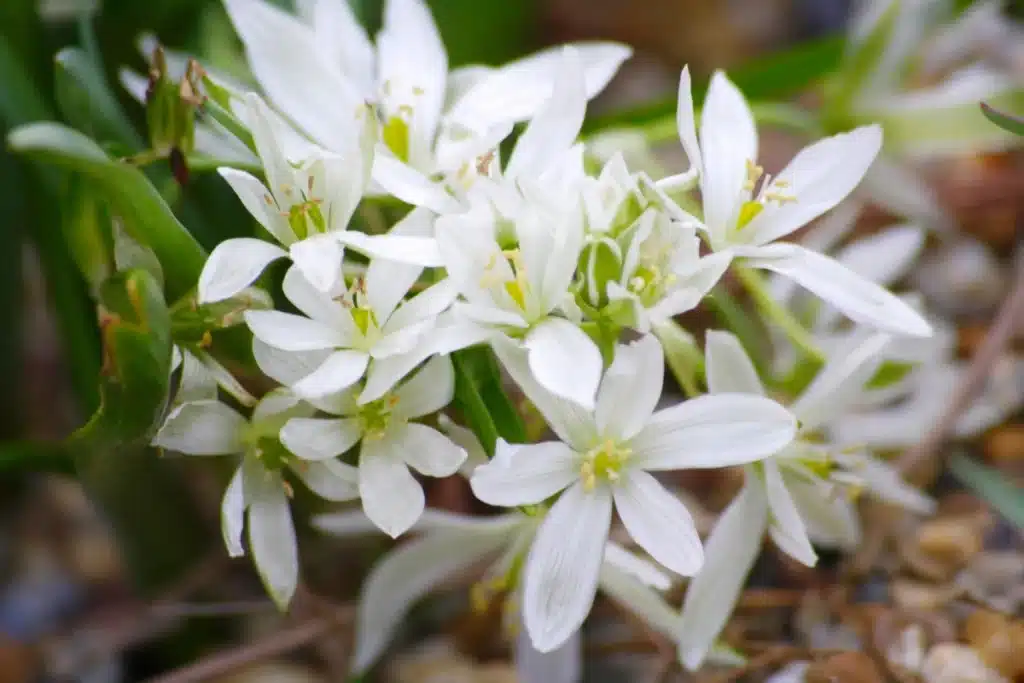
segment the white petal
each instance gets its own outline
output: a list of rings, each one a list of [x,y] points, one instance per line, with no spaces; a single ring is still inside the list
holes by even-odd
[[[395,392],[398,401],[395,407],[395,412],[407,419],[417,418],[439,411],[450,403],[454,396],[455,382],[454,368],[449,357],[437,356],[424,365],[414,376],[400,386]]]
[[[261,240],[250,238],[233,238],[220,243],[209,256],[200,274],[197,287],[198,301],[201,304],[221,301],[237,294],[253,283],[270,263],[288,254],[276,245]]]
[[[835,206],[854,190],[865,174],[881,148],[882,130],[877,126],[865,126],[850,132],[823,139],[803,149],[777,177],[776,183],[785,183],[783,193],[796,197],[796,201],[781,203],[766,202],[764,209],[742,230],[751,232],[754,244],[765,244],[790,234]]]
[[[335,289],[341,277],[341,272],[343,252],[342,246],[332,234],[322,234],[313,236],[294,243],[289,248],[290,257],[295,265],[302,273],[306,280],[317,289],[323,292],[329,292]]]
[[[815,543],[838,547],[852,552],[860,541],[860,529],[856,510],[850,502],[837,493],[831,485],[821,480],[809,480],[794,473],[783,473],[786,487],[797,509],[804,524],[808,538]]]
[[[477,467],[490,461],[487,454],[475,433],[471,430],[455,423],[445,415],[441,413],[438,417],[438,426],[450,439],[464,450],[467,455],[466,459],[460,467],[460,474],[468,480]]]
[[[764,462],[763,471],[771,518],[769,530],[772,539],[780,549],[798,561],[808,566],[814,566],[817,561],[817,556],[811,545],[804,523],[777,464],[771,460]]]
[[[351,126],[339,125],[338,114],[354,111],[360,102],[361,95],[342,75],[339,65],[330,64],[318,49],[313,32],[298,19],[262,0],[225,0],[225,7],[246,48],[250,68],[264,90],[280,110],[302,127],[315,139],[328,148],[343,149],[349,146],[347,136],[351,135]]]
[[[381,235],[369,235],[353,231],[346,231],[341,233],[334,233],[335,237],[344,244],[369,257],[387,259],[400,263],[428,267],[437,267],[443,264],[436,240],[432,237],[425,237],[385,234]]]
[[[236,470],[225,492],[221,506],[221,527],[223,539],[230,557],[238,557],[244,555],[244,549],[242,543],[245,516],[245,497],[241,470]]]
[[[746,463],[764,458],[780,450],[791,442],[795,434],[796,422],[791,413],[778,403],[768,398],[746,394],[716,394],[697,397],[657,412],[649,423],[631,442],[637,467],[649,470],[662,470],[719,467]]]
[[[338,502],[353,500],[359,498],[358,479],[358,471],[355,467],[336,461],[329,460],[317,462],[305,462],[292,469],[296,474],[311,491],[327,501]]]
[[[602,592],[641,619],[656,632],[670,638],[675,638],[678,626],[679,616],[677,609],[667,603],[663,597],[632,575],[605,561],[601,568],[599,585]]]
[[[346,76],[357,83],[361,91],[369,92],[374,80],[375,72],[375,51],[364,28],[356,17],[348,0],[313,0],[313,8],[310,22],[314,29],[318,46],[330,57],[330,63],[340,64]]]
[[[905,275],[923,247],[925,234],[923,229],[914,224],[904,224],[886,229],[880,233],[857,240],[840,250],[835,257],[838,261],[860,275],[880,285],[888,286]]]
[[[616,543],[609,541],[605,550],[604,563],[613,567],[617,570],[628,574],[634,579],[649,587],[661,590],[669,590],[672,585],[672,578],[657,564],[626,550]]]
[[[553,86],[552,96],[537,113],[519,139],[505,169],[506,176],[510,178],[539,174],[552,167],[555,158],[569,149],[578,135],[584,119],[586,107],[582,68],[577,55],[571,48],[564,48]]]
[[[628,439],[636,435],[651,417],[661,397],[664,374],[664,359],[662,347],[654,335],[647,335],[629,345],[617,345],[613,362],[606,372],[599,389],[595,417],[598,430],[601,434],[613,439]]]
[[[902,216],[921,222],[925,225],[934,226],[945,232],[955,229],[955,221],[942,206],[935,192],[916,171],[904,166],[897,160],[882,152],[875,160],[863,179],[859,191],[880,207],[895,215]]]
[[[851,453],[838,453],[834,456],[840,464],[858,478],[864,480],[867,491],[872,495],[886,502],[897,505],[921,514],[933,514],[936,506],[935,501],[903,480],[898,472],[886,462],[865,454]]]
[[[428,426],[416,423],[409,423],[395,429],[401,431],[392,438],[405,444],[402,454],[407,464],[422,474],[433,477],[446,477],[456,473],[467,457],[464,450],[438,431]]]
[[[575,403],[558,397],[540,385],[534,377],[529,366],[526,353],[509,340],[499,339],[492,346],[503,366],[527,397],[537,408],[561,440],[574,447],[583,450],[589,447],[598,435],[592,414]]]
[[[612,501],[610,493],[603,486],[589,493],[578,483],[565,491],[548,513],[535,538],[527,560],[524,575],[523,613],[526,627],[535,648],[542,652],[551,651],[566,641],[581,625],[590,611],[594,598],[611,520]]]
[[[759,482],[755,481],[748,475],[745,486],[720,517],[705,542],[705,562],[700,572],[689,582],[677,634],[680,659],[690,671],[698,669],[731,615],[747,577],[761,548],[762,540],[767,524],[767,500]]]
[[[449,308],[459,294],[454,283],[449,277],[431,285],[400,305],[388,319],[382,330],[387,333],[398,328],[424,321],[436,323],[438,316]]]
[[[358,420],[354,418],[336,419],[308,418],[291,418],[280,431],[280,439],[286,448],[300,458],[311,461],[316,461],[334,458],[346,452],[362,438],[362,431]]]
[[[282,285],[283,292],[290,302],[300,311],[308,317],[345,332],[350,335],[354,334],[356,328],[349,312],[337,301],[331,297],[337,292],[328,292],[316,288],[298,267],[293,266],[286,272]]]
[[[747,174],[747,162],[756,160],[758,145],[757,134],[752,114],[742,94],[723,72],[717,70],[712,78],[701,116],[700,143],[703,155],[703,170],[701,181],[705,221],[714,234],[723,232],[728,228],[740,204],[742,190]]]
[[[372,173],[373,180],[391,194],[412,206],[427,208],[439,213],[458,211],[459,207],[458,202],[444,189],[443,185],[434,182],[421,173],[387,153],[378,151],[374,158]]]
[[[502,66],[479,80],[454,104],[449,114],[450,120],[472,129],[481,130],[496,122],[505,121],[521,121],[531,118],[552,95],[554,77],[561,58],[561,48],[550,48]],[[570,43],[577,52],[583,68],[587,99],[592,98],[606,86],[622,62],[632,54],[632,49],[619,43]]]
[[[635,469],[624,473],[622,479],[612,487],[616,510],[627,530],[636,542],[663,566],[681,575],[692,576],[698,571],[703,561],[703,549],[691,516],[680,500],[671,494],[647,472]]]
[[[368,303],[380,321],[387,321],[409,291],[422,272],[422,267],[415,265],[403,264],[383,259],[373,259],[368,266],[365,279]]]
[[[422,346],[413,352],[374,359],[367,372],[365,384],[358,396],[358,405],[363,405],[380,398],[393,389],[396,385],[419,365],[433,351],[428,347]]]
[[[499,438],[493,458],[487,463],[476,468],[470,480],[474,495],[482,501],[491,505],[507,507],[540,503],[568,486],[580,476],[573,451],[560,441],[526,445],[510,444]]]
[[[275,493],[255,497],[249,506],[248,535],[253,559],[264,586],[280,609],[285,609],[294,593],[298,578],[298,562],[295,531],[293,526],[287,498],[283,486],[267,490]]]
[[[765,394],[764,389],[753,363],[737,337],[730,332],[709,330],[706,334],[705,357],[705,370],[708,389],[712,393],[733,393]]]
[[[339,350],[332,353],[316,370],[293,385],[292,390],[299,396],[309,399],[319,398],[339,392],[352,386],[361,379],[369,363],[369,355],[362,351],[350,350]]]
[[[404,327],[395,326],[394,330],[389,332],[385,325],[384,335],[375,342],[370,350],[370,354],[375,360],[403,354],[409,354],[424,346],[427,341],[424,337],[430,332],[434,325],[434,320],[427,319],[418,321]]]
[[[679,138],[690,164],[690,171],[695,171],[699,174],[702,168],[702,160],[697,138],[693,99],[691,89],[691,80],[688,66],[684,66],[680,75],[678,94],[676,118]]]
[[[931,327],[918,312],[883,288],[863,278],[832,259],[794,244],[777,243],[765,247],[737,248],[738,255],[748,257],[745,262],[752,267],[770,270],[792,279],[838,309],[853,320],[891,333],[915,336],[930,336]]]
[[[242,447],[241,434],[248,423],[243,417],[226,405],[216,400],[204,400],[181,404],[172,410],[153,440],[153,445],[171,450],[194,455],[220,455],[240,452]]]
[[[284,351],[314,351],[346,345],[347,339],[342,332],[319,321],[302,316],[275,311],[246,311],[245,316],[246,322],[254,336],[269,345]]]
[[[255,424],[269,421],[278,422],[278,418],[286,414],[302,413],[305,408],[311,415],[312,409],[303,405],[300,398],[290,391],[284,388],[277,388],[266,393],[253,408],[250,419],[250,423]]]
[[[548,318],[531,329],[523,343],[528,352],[528,361],[531,371],[539,384],[557,396],[574,402],[586,409],[593,409],[595,405],[595,396],[600,380],[603,363],[600,352],[592,340],[574,324],[562,318]]]
[[[380,529],[394,539],[409,529],[422,513],[425,506],[423,489],[410,472],[404,460],[402,450],[404,444],[391,439],[386,435],[382,440],[368,440],[363,443],[359,461],[359,487],[363,508],[367,515]]]
[[[213,400],[217,398],[217,381],[213,374],[208,370],[205,364],[201,361],[189,350],[181,352],[176,345],[173,350],[177,354],[181,368],[181,375],[177,391],[175,395],[175,402],[181,403],[202,400]]]
[[[331,353],[329,349],[301,352],[290,352],[277,349],[254,337],[253,342],[253,355],[257,365],[264,374],[283,385],[291,385],[308,375],[321,365]]]
[[[813,430],[834,418],[842,415],[865,391],[865,386],[872,378],[884,359],[883,352],[891,339],[887,334],[874,334],[862,340],[854,339],[855,344],[845,344],[838,348],[826,364],[796,401],[789,408],[800,421],[802,429]]]
[[[361,674],[368,670],[379,657],[412,605],[442,583],[499,550],[508,538],[504,535],[470,534],[449,531],[434,533],[405,543],[387,555],[374,567],[363,586],[357,615],[355,652],[352,666],[354,674]]]
[[[283,244],[289,244],[294,238],[294,234],[277,207],[273,202],[273,197],[262,182],[247,172],[227,167],[220,167],[217,171],[231,187],[249,213],[276,239]]]

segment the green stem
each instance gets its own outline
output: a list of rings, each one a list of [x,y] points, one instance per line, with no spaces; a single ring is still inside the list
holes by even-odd
[[[734,264],[734,271],[740,281],[751,295],[761,312],[770,320],[780,327],[793,344],[805,354],[818,363],[823,363],[826,359],[824,354],[810,333],[794,315],[786,308],[774,300],[759,274],[748,268]]]
[[[703,356],[692,336],[673,319],[655,326],[654,332],[662,344],[666,361],[675,379],[689,399],[702,393],[698,381],[698,377],[703,374],[704,360]]]

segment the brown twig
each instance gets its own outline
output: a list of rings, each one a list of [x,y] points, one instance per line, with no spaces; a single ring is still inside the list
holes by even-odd
[[[932,460],[953,428],[957,419],[984,385],[985,381],[1013,335],[1024,314],[1024,257],[1019,253],[1016,262],[1016,273],[1013,288],[1001,305],[993,323],[967,369],[964,378],[946,409],[942,414],[935,425],[916,446],[906,451],[896,463],[896,467],[905,476]]]
[[[262,660],[277,656],[308,644],[336,628],[349,622],[354,614],[350,608],[343,608],[330,615],[315,616],[292,627],[281,630],[251,644],[218,652],[195,663],[149,680],[148,683],[197,683],[214,678],[253,664]]]

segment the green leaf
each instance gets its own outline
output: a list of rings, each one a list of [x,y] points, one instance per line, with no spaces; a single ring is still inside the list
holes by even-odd
[[[132,150],[142,148],[143,141],[124,113],[109,86],[101,70],[84,50],[74,47],[62,49],[55,57],[55,93],[58,105],[66,121],[82,132],[103,142],[115,142]]]
[[[1024,136],[1024,117],[1015,116],[1010,114],[1004,113],[993,108],[986,103],[981,103],[980,106],[982,112],[988,120],[1007,131],[1015,134],[1019,136]]]
[[[138,168],[112,159],[90,139],[76,131],[57,123],[41,122],[23,126],[11,132],[8,139],[11,147],[20,153],[79,173],[90,181],[96,191],[101,192],[111,207],[124,221],[125,228],[134,239],[150,247],[160,259],[165,275],[168,298],[176,299],[194,287],[205,258],[204,250],[178,220],[155,188]]]
[[[489,456],[493,456],[496,440],[500,437],[511,443],[525,443],[527,439],[526,428],[516,408],[504,390],[498,365],[490,348],[482,346],[456,352],[451,356],[456,372],[455,402],[462,411],[470,429],[475,433]]]
[[[949,466],[952,474],[1019,529],[1024,529],[1024,488],[1015,485],[1002,473],[990,467],[982,465],[967,457],[958,454],[951,456]]]
[[[59,442],[29,441],[8,441],[0,443],[0,473],[21,472],[47,472],[63,474],[70,474],[74,472],[71,455],[66,446]]]
[[[884,56],[893,34],[900,11],[900,2],[891,2],[866,37],[847,54],[840,69],[836,71],[828,86],[826,93],[828,118],[840,116],[848,110],[853,100],[868,80]]]
[[[72,258],[88,284],[95,299],[98,294],[100,285],[116,271],[113,255],[113,245],[111,219],[104,202],[95,195],[90,185],[81,177],[73,176],[68,180],[67,199],[62,205],[61,218],[64,238]]]

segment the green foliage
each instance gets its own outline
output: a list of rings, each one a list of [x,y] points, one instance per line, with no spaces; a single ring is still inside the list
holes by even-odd
[[[1024,530],[1024,490],[1010,481],[1005,475],[990,467],[980,464],[960,454],[951,457],[949,467],[954,476],[962,482],[1018,528]]]
[[[460,411],[471,430],[475,433],[489,456],[493,456],[496,442],[499,437],[513,443],[525,443],[528,439],[522,419],[502,385],[500,371],[492,351],[486,347],[475,347],[451,354],[456,374],[455,405]]]
[[[1020,136],[1024,136],[1024,117],[1016,116],[1006,113],[997,110],[985,103],[980,103],[981,110],[987,119],[996,125],[1005,130]]]
[[[83,133],[102,142],[115,142],[125,148],[134,150],[142,147],[142,140],[122,110],[116,98],[110,89],[101,68],[83,49],[68,46],[55,56],[55,95],[61,112],[68,123]]]

